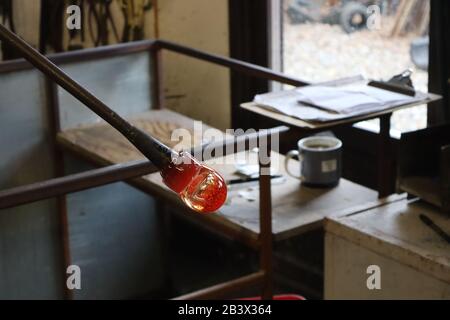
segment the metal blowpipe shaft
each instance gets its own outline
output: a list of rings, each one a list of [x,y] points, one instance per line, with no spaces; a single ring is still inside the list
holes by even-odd
[[[21,53],[24,58],[51,79],[67,91],[82,103],[124,135],[136,148],[156,166],[160,169],[164,167],[171,161],[171,157],[175,155],[175,152],[148,134],[137,128],[132,125],[107,106],[90,92],[74,80],[47,58],[15,34],[6,28],[4,25],[0,24],[0,40],[8,44]]]

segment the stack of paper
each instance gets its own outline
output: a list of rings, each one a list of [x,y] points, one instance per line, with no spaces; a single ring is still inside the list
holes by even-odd
[[[368,87],[365,81],[338,87],[319,85],[313,85],[289,90],[270,93],[255,96],[254,101],[260,106],[304,120],[311,121],[328,121],[341,119],[365,114],[380,111],[398,106],[426,100],[428,95],[419,92],[413,97],[369,86]]]
[[[347,114],[377,110],[386,106],[398,103],[407,103],[414,99],[413,97],[361,84],[342,88],[338,87],[316,86],[309,86],[296,89],[299,103],[305,103],[331,112]]]

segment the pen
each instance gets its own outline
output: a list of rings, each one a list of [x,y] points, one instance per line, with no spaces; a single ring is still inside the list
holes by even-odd
[[[450,235],[448,234],[437,225],[427,216],[423,214],[420,214],[419,217],[423,223],[429,227],[434,231],[442,238],[449,243],[450,243]]]
[[[255,178],[240,179],[236,179],[230,180],[226,183],[230,185],[231,184],[245,183],[254,181],[258,181],[259,179],[259,177],[253,177]],[[282,177],[282,175],[273,175],[269,178],[273,179]]]

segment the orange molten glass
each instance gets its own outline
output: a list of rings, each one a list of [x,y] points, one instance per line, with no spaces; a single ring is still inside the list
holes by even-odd
[[[165,184],[171,189],[180,195],[185,204],[195,211],[202,213],[210,213],[218,210],[225,202],[227,195],[227,186],[222,176],[214,170],[200,163],[188,153],[182,152],[176,161],[172,162],[161,171],[161,175]]]

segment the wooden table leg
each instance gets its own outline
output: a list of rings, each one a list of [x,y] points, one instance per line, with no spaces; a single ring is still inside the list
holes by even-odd
[[[379,198],[383,198],[387,196],[392,193],[392,185],[391,181],[393,173],[392,166],[392,154],[390,142],[390,122],[392,113],[389,113],[380,117],[380,130],[378,138],[378,168],[377,172],[378,182],[378,190]]]
[[[264,155],[264,152],[260,146],[259,157],[260,179],[259,183],[260,191],[260,266],[264,273],[264,277],[262,289],[262,299],[267,300],[273,298],[273,247],[272,224],[271,186],[270,175],[270,135],[268,138],[267,155]]]

